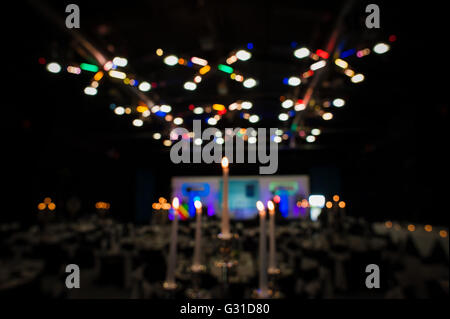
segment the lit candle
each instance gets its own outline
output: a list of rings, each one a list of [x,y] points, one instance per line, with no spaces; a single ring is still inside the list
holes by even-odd
[[[196,228],[195,239],[194,256],[194,260],[192,268],[193,272],[200,271],[205,267],[201,264],[201,241],[202,233],[201,229],[202,207],[202,203],[198,200],[194,202],[194,203],[196,210]]]
[[[175,276],[176,259],[177,251],[177,244],[178,222],[178,217],[179,199],[176,197],[174,197],[172,204],[174,215],[172,222],[170,241],[170,245],[168,265],[166,280],[164,283],[164,288],[169,289],[176,289]]]
[[[223,194],[222,198],[223,202],[222,210],[221,231],[220,237],[223,239],[229,239],[231,238],[229,221],[228,200],[228,189],[229,161],[227,157],[223,157],[221,163],[223,171]]]
[[[268,201],[267,203],[267,207],[269,211],[270,220],[269,221],[269,265],[268,272],[272,274],[278,273],[279,271],[276,265],[276,256],[275,235],[275,207],[273,202],[272,201]]]
[[[268,296],[267,269],[267,265],[266,234],[266,213],[264,205],[261,201],[258,201],[256,205],[259,212],[260,220],[260,227],[259,250],[259,267],[260,265],[259,274],[259,296],[263,298],[269,297]]]

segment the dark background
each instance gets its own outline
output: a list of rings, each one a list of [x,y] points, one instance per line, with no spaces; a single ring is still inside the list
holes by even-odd
[[[441,80],[448,57],[446,20],[439,18],[445,14],[444,2],[428,2],[417,5],[411,2],[377,1],[381,9],[381,27],[373,41],[395,34],[397,38],[389,53],[382,56],[371,55],[358,68],[367,78],[359,87],[344,88],[347,104],[329,125],[317,144],[279,151],[279,174],[311,174],[312,192],[339,193],[348,204],[348,214],[374,220],[390,219],[439,224],[445,224],[447,186],[437,181],[443,179],[447,141],[443,138],[448,118],[448,98],[444,97],[445,82]],[[82,93],[87,82],[66,74],[51,75],[37,61],[39,57],[53,55],[63,57],[70,55],[70,38],[62,32],[24,1],[19,1],[2,14],[2,65],[3,71],[1,125],[3,143],[1,173],[3,184],[0,220],[34,221],[37,204],[46,196],[52,197],[60,208],[72,194],[81,197],[84,212],[92,212],[96,201],[102,200],[111,202],[112,213],[120,219],[134,220],[137,197],[136,183],[139,176],[151,176],[158,187],[152,199],[169,196],[171,175],[219,175],[219,165],[172,165],[169,159],[168,149],[141,132],[151,129],[133,127],[130,122],[114,115],[108,106],[113,102],[104,89],[96,97],[88,97]],[[176,79],[178,75],[161,63],[158,70],[150,60],[157,47],[170,48],[175,53],[195,54],[203,38],[212,39],[215,48],[207,53],[207,59],[218,59],[242,44],[253,41],[255,65],[252,71],[265,82],[256,92],[255,98],[270,102],[263,93],[273,90],[275,99],[284,92],[280,84],[283,77],[289,74],[293,61],[284,57],[292,54],[291,41],[306,42],[310,48],[324,47],[342,2],[294,1],[206,1],[204,7],[197,1],[76,1],[81,9],[81,30],[99,46],[105,48],[110,43],[114,44],[116,53],[127,57],[141,75],[156,78]],[[365,6],[371,2],[357,1],[345,22],[345,34],[356,39],[371,37],[364,25]],[[257,165],[232,165],[231,174],[257,174]],[[50,6],[65,17],[64,8],[70,1],[51,1]],[[102,25],[110,26],[111,32],[101,39],[95,32]],[[262,104],[262,113],[271,106]],[[182,95],[178,106],[186,103]],[[271,123],[268,119],[263,125],[269,127]]]

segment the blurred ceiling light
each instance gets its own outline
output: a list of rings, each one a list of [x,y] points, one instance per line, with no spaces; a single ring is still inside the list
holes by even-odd
[[[191,60],[191,62],[198,65],[205,66],[209,63],[208,62],[207,60],[196,57],[192,57]]]
[[[219,70],[226,73],[230,74],[233,73],[233,68],[227,65],[219,64],[218,66],[218,70]]]
[[[91,95],[92,96],[97,94],[97,89],[93,87],[87,87],[84,89],[84,93],[87,95]]]
[[[96,88],[100,85],[99,84],[97,81],[93,81],[91,84],[91,87]]]
[[[194,77],[194,82],[196,83],[200,83],[202,79],[202,77],[198,75]]]
[[[311,70],[314,71],[315,71],[326,66],[326,61],[324,60],[320,60],[322,61],[319,61],[315,63],[313,63],[310,67]]]
[[[251,53],[245,50],[240,50],[236,52],[236,56],[239,60],[244,61],[246,61],[250,59],[252,55],[251,54]]]
[[[251,115],[249,118],[249,122],[252,123],[257,123],[259,120],[259,116],[257,115]]]
[[[225,106],[221,104],[213,104],[213,108],[214,110],[221,111],[225,109]]]
[[[235,80],[239,82],[243,82],[244,80],[243,76],[241,75],[236,75],[235,78]]]
[[[120,79],[124,79],[126,78],[126,74],[123,72],[118,71],[114,70],[110,70],[108,73],[110,77]]]
[[[151,84],[145,81],[140,83],[138,88],[139,88],[140,91],[145,92],[149,91],[151,88]]]
[[[197,85],[193,82],[188,81],[188,82],[185,83],[184,86],[185,89],[190,91],[194,91],[197,87]]]
[[[137,127],[139,127],[143,126],[143,121],[140,119],[137,119],[133,120],[132,124]]]
[[[180,117],[176,117],[173,121],[174,124],[177,125],[181,125],[183,123],[183,119]]]
[[[115,65],[120,67],[124,67],[128,64],[128,60],[125,58],[119,57],[115,57],[113,60],[113,64],[115,64]]]
[[[257,138],[255,137],[249,137],[248,139],[248,143],[251,144],[256,144],[257,140]]]
[[[217,120],[214,118],[212,117],[208,119],[207,122],[209,125],[213,125],[212,126],[217,124]]]
[[[211,68],[209,65],[207,65],[203,67],[199,70],[199,72],[201,75],[205,74],[209,72]]]
[[[114,109],[114,113],[117,115],[123,115],[125,113],[125,109],[123,107],[119,106]]]
[[[279,120],[283,121],[287,121],[289,119],[289,115],[286,113],[281,113],[281,115],[280,113],[278,117],[279,119]]]
[[[341,107],[345,105],[345,101],[343,99],[339,98],[338,98],[334,100],[333,101],[333,105],[336,107]]]
[[[99,81],[103,78],[104,74],[102,71],[98,71],[94,76],[94,80],[97,81]]]
[[[363,79],[365,78],[363,74],[357,74],[355,75],[351,78],[351,81],[354,83],[359,83],[365,80]]]
[[[227,64],[232,64],[238,60],[238,58],[234,55],[233,55],[229,57],[226,61]]]
[[[204,111],[202,107],[197,107],[193,110],[194,114],[202,114]]]
[[[242,110],[243,109],[247,109],[247,110],[252,108],[253,104],[252,103],[248,101],[245,101],[241,103]]]
[[[323,114],[322,117],[324,120],[331,120],[333,118],[333,114],[329,112],[327,112]]]
[[[256,86],[256,80],[252,78],[250,78],[246,79],[243,83],[244,87],[248,88],[252,88]]]
[[[324,59],[328,59],[329,57],[329,53],[323,50],[319,49],[316,52],[316,54],[320,57]]]
[[[146,109],[148,110],[146,110],[141,114],[145,117],[149,117],[151,113],[150,110]]]
[[[59,73],[61,71],[61,67],[58,63],[54,62],[50,62],[52,63],[49,63],[46,67],[49,72],[54,73]]]
[[[335,62],[336,65],[344,69],[346,69],[348,67],[348,63],[345,61],[341,59],[336,59]]]
[[[293,86],[297,86],[301,84],[301,82],[300,78],[296,77],[290,77],[288,80],[288,85]]]
[[[290,99],[286,99],[286,100],[281,103],[283,104],[281,104],[283,108],[287,109],[292,107],[294,104],[294,102]]]
[[[314,129],[312,129],[311,132],[312,135],[317,136],[321,134],[321,130],[316,128]]]
[[[111,70],[114,65],[112,61],[110,61],[106,62],[103,66],[103,68],[106,72],[107,71]]]
[[[164,57],[164,62],[166,65],[173,66],[177,64],[178,64],[178,57],[177,57],[174,55],[170,55],[165,58]]]
[[[312,143],[316,141],[316,137],[312,135],[310,135],[306,137],[306,140],[308,143]]]
[[[355,73],[352,69],[345,69],[344,74],[350,77],[353,77]]]
[[[383,43],[379,43],[374,46],[373,51],[378,54],[383,54],[389,51],[390,47],[388,44]]]
[[[308,48],[302,47],[304,48],[300,48],[294,51],[294,56],[300,59],[309,56],[310,52]]]
[[[239,104],[235,102],[229,105],[229,110],[232,111],[237,109],[239,105],[237,105]]]
[[[81,73],[81,69],[77,67],[72,66],[68,66],[67,69],[68,72],[74,74],[79,74]]]
[[[99,69],[97,65],[90,64],[86,63],[81,63],[80,66],[81,69],[87,71],[97,73]]]
[[[306,107],[304,103],[296,103],[294,107],[295,111],[301,111],[305,109]]]
[[[172,108],[170,105],[161,105],[160,107],[160,111],[165,112],[163,113],[167,113],[171,112]]]
[[[367,49],[359,50],[356,54],[356,56],[359,58],[366,56],[369,54],[370,54],[370,49],[366,48]]]
[[[142,113],[146,111],[147,109],[148,111],[148,107],[146,106],[138,105],[140,106],[137,106],[136,110],[140,113]]]

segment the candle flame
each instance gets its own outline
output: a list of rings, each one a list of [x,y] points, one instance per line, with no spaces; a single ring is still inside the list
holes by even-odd
[[[228,168],[229,164],[229,161],[227,157],[223,157],[221,162],[222,168]]]
[[[275,207],[274,208],[274,203],[272,201],[268,201],[267,204],[267,208],[268,206],[269,211],[273,211]]]
[[[264,204],[260,201],[259,200],[256,204],[257,209],[261,212],[262,211],[264,210]]]
[[[195,208],[197,209],[201,209],[202,207],[202,203],[198,200],[197,199],[194,203]]]
[[[174,197],[172,202],[172,206],[175,210],[179,208],[179,201],[178,197]]]

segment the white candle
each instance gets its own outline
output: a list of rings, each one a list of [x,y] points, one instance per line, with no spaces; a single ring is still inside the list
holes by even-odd
[[[196,210],[196,228],[195,239],[194,256],[194,260],[192,268],[193,271],[199,271],[203,269],[203,265],[201,263],[201,241],[202,233],[201,229],[202,225],[201,221],[202,215],[202,203],[199,201],[195,201],[194,203]]]
[[[227,157],[223,157],[221,164],[223,169],[223,194],[222,198],[223,202],[222,211],[221,230],[221,234],[220,235],[222,239],[229,239],[231,238],[229,221],[228,200],[228,188],[229,162]]]
[[[267,258],[266,239],[267,241],[266,234],[266,213],[264,205],[261,201],[257,201],[257,208],[259,212],[260,220],[260,227],[259,250],[259,262],[260,266],[259,273],[259,295],[264,298],[268,297],[267,271]]]
[[[267,207],[269,211],[269,219],[270,217],[269,224],[269,270],[268,268],[269,273],[277,273],[278,269],[276,265],[276,254],[275,233],[275,207],[273,202],[272,201],[268,201],[267,203]]]
[[[170,240],[170,245],[168,265],[166,280],[164,284],[164,288],[169,289],[176,289],[175,277],[175,273],[177,249],[177,244],[178,222],[178,217],[179,199],[175,196],[172,203],[173,212],[174,210],[174,217],[172,221],[171,233]]]

